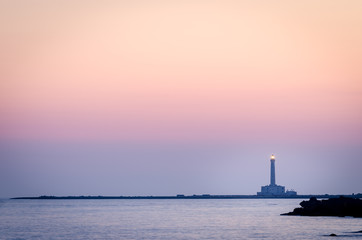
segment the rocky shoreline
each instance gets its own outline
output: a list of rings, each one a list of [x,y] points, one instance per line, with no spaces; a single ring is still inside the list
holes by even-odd
[[[342,196],[338,198],[331,198],[327,200],[318,200],[314,197],[311,197],[309,201],[302,201],[300,204],[302,208],[295,208],[292,212],[281,214],[282,215],[288,215],[311,216],[335,216],[342,217],[349,216],[358,218],[362,217],[362,200],[357,198],[350,198]]]

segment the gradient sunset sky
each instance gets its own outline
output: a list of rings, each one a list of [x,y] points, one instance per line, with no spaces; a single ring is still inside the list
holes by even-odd
[[[0,197],[51,195],[117,195],[234,194],[255,194],[262,185],[269,184],[269,157],[273,152],[276,156],[277,183],[296,190],[302,194],[337,194],[362,192],[362,27],[362,0],[286,1],[273,0],[269,1],[236,0],[214,1],[145,1],[141,0],[125,1],[27,1],[23,0],[13,1],[0,0]]]

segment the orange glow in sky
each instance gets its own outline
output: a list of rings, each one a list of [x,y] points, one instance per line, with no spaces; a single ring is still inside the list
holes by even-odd
[[[2,139],[102,140],[115,140],[136,141],[140,140],[179,141],[258,140],[272,137],[277,140],[306,141],[335,141],[360,142],[362,138],[362,30],[362,1],[244,1],[138,1],[122,2],[106,1],[101,3],[89,1],[61,2],[55,1],[23,2],[1,1],[0,6],[1,23],[0,28],[0,131]]]

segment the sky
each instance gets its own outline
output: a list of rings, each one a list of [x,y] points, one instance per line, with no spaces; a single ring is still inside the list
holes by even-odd
[[[0,0],[0,197],[52,195],[108,195],[245,194],[256,194],[260,186],[269,184],[270,154],[276,155],[276,182],[301,194],[349,194],[362,192],[362,67],[362,2],[358,0],[284,1],[280,0],[168,1],[163,0],[103,1],[90,1]]]

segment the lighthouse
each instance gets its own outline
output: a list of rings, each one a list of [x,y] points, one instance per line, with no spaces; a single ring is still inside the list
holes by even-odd
[[[272,154],[270,159],[271,165],[270,182],[270,186],[274,186],[276,185],[275,176],[275,158],[273,154]]]
[[[262,186],[261,188],[261,192],[257,192],[258,197],[259,196],[268,197],[275,197],[290,196],[294,196],[298,194],[294,191],[285,191],[285,187],[284,186],[276,185],[275,163],[275,157],[273,153],[270,158],[270,184],[265,186]]]

